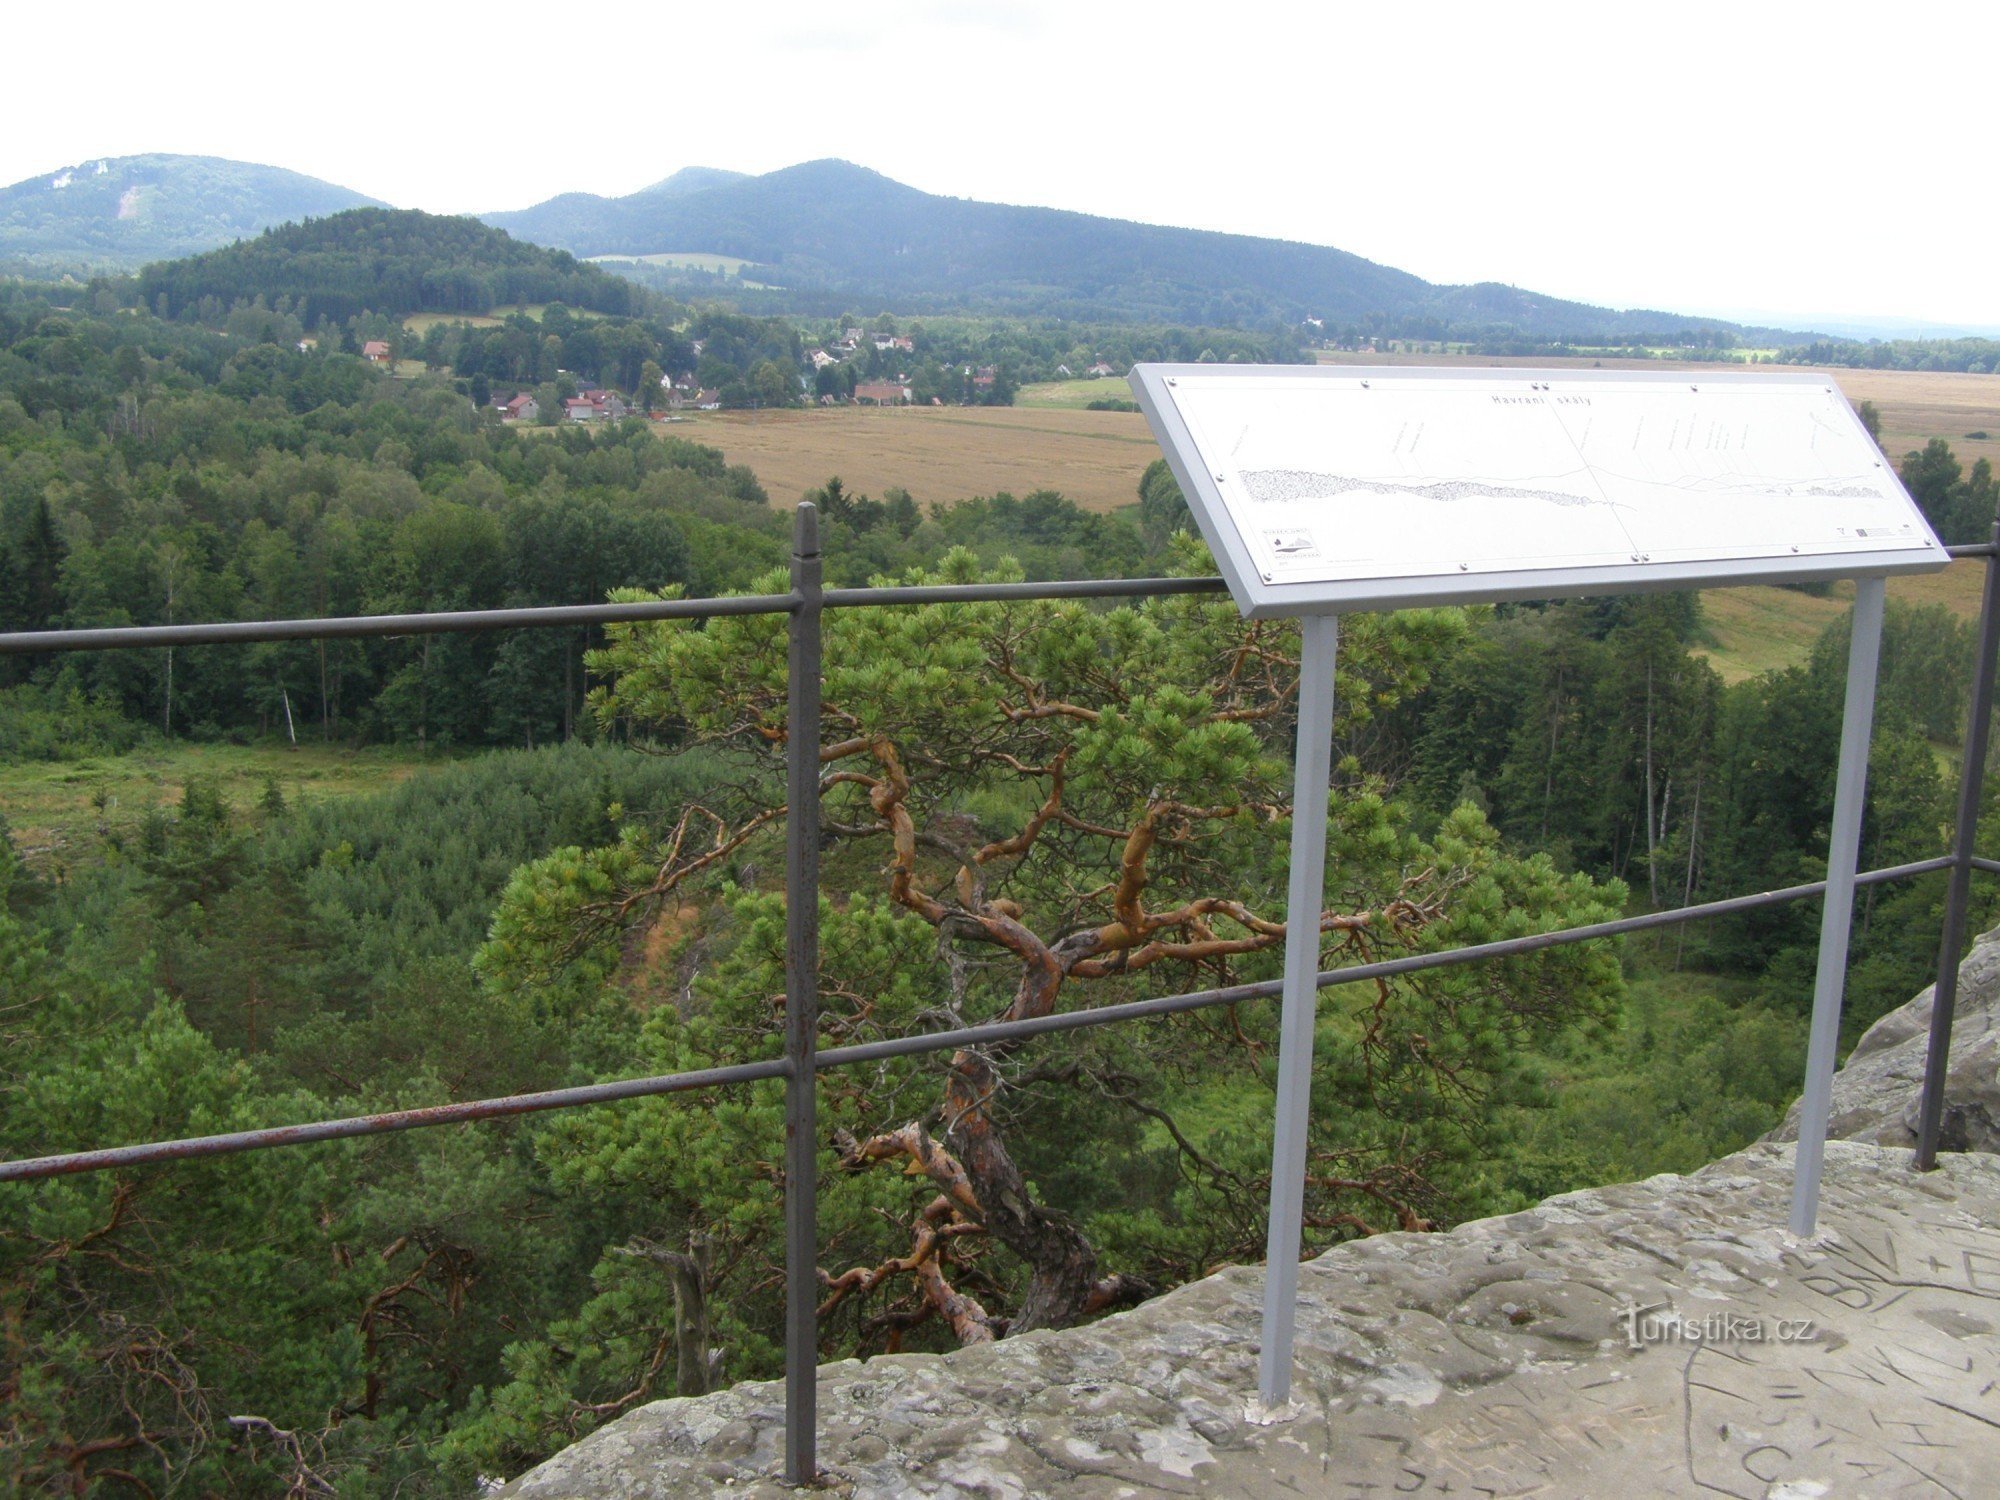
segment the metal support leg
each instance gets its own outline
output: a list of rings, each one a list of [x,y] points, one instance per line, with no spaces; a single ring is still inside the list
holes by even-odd
[[[1823,910],[1805,1088],[1802,1100],[1790,1229],[1803,1238],[1815,1233],[1819,1188],[1840,1025],[1885,596],[1883,579],[1859,579],[1852,619],[1850,655],[1827,865],[1827,888]]]
[[[1260,1398],[1268,1410],[1289,1401],[1301,1238],[1303,1198],[1320,946],[1319,918],[1323,908],[1326,831],[1338,618],[1327,615],[1305,617],[1300,681],[1284,977],[1259,1382]]]
[[[1958,971],[1965,932],[1967,906],[1993,700],[1996,658],[2000,656],[2000,559],[1986,557],[1977,654],[1963,754],[1947,896],[1943,919],[1914,1166],[1922,1172],[1935,1169],[1943,1111],[1945,1082],[1955,1010]],[[1996,523],[1991,538],[2000,546],[2000,523]]]
[[[785,1166],[786,1294],[786,1387],[785,1476],[793,1484],[807,1484],[816,1475],[816,1192],[817,1152],[815,1055],[817,1014],[822,567],[815,505],[798,506],[791,569],[792,588],[799,600],[790,617],[788,646],[786,1027],[785,1052],[787,1063]]]

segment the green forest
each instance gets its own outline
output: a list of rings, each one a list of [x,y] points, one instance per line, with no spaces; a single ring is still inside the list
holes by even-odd
[[[696,623],[0,658],[0,1150],[6,1157],[311,1120],[769,1057],[783,1034],[784,622],[750,616]],[[781,1096],[765,1085],[0,1188],[0,1490],[31,1494],[460,1496],[642,1403],[780,1370]],[[427,374],[398,379],[352,350],[368,319],[166,271],[159,288],[0,286],[0,631],[471,608],[782,590],[793,500],[643,418],[556,429],[503,425],[475,384],[545,352],[518,324],[441,333]],[[825,621],[821,1042],[827,1046],[1275,976],[1281,949],[1297,632],[1200,595],[1105,606],[1043,601],[838,611]],[[1844,623],[1796,667],[1726,686],[1707,662],[1698,599],[1656,596],[1353,616],[1343,629],[1324,942],[1327,965],[1488,940],[1817,878],[1824,861],[1845,666]],[[1261,1252],[1275,1055],[1275,1008],[1242,1006],[826,1076],[821,1087],[822,1354],[941,1349],[1084,1320]],[[1775,1125],[1800,1080],[1818,908],[1804,903],[1648,937],[1326,991],[1318,1026],[1307,1247],[1384,1231],[1441,1229],[1582,1186],[1696,1167]],[[960,497],[818,485],[829,584],[1210,573],[1162,463],[1118,513],[1086,514],[1056,490]],[[1876,866],[1943,853],[1971,654],[1968,627],[1940,607],[1890,610],[1862,860]],[[596,338],[597,380],[722,358],[736,379],[799,356],[796,324],[658,303],[537,325],[573,376]],[[1857,913],[1846,1039],[1928,982],[1944,880],[1938,875],[1865,891]],[[293,744],[393,757],[407,777],[315,799],[282,773],[245,799],[202,770],[204,751]],[[1941,442],[1900,461],[1939,526],[1983,536],[1995,486]],[[88,792],[104,769],[171,752],[180,775],[156,800]],[[7,809],[28,779],[76,786],[77,815],[54,832]],[[954,359],[988,337],[1062,359],[1020,323],[936,325]]]

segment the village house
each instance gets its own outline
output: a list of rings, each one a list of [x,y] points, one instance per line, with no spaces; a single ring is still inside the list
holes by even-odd
[[[591,422],[605,420],[617,420],[627,415],[631,410],[616,392],[593,389],[565,402],[565,413],[568,420],[574,422]]]
[[[523,391],[506,400],[502,406],[503,417],[508,420],[533,422],[539,418],[541,409],[535,396],[530,392]]]
[[[857,404],[871,404],[879,406],[906,404],[913,399],[909,387],[891,382],[860,382],[855,386],[854,399]]]
[[[1098,378],[1115,375],[1117,373],[1113,366],[1101,360],[1089,367],[1086,372],[1086,376],[1090,378]]]
[[[815,348],[810,353],[809,358],[812,365],[815,370],[826,368],[841,362],[822,348]]]
[[[382,365],[390,362],[390,347],[387,342],[379,340],[369,340],[362,345],[362,356],[372,364]]]

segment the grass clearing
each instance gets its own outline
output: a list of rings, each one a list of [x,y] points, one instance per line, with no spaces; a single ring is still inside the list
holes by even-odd
[[[742,271],[754,262],[743,258],[705,252],[659,252],[642,255],[608,254],[588,258],[591,263],[608,266],[647,266],[670,270],[687,270],[718,275],[735,281],[739,287],[749,290],[779,290],[783,288],[742,277]]]
[[[437,312],[420,312],[407,315],[402,325],[406,331],[421,337],[433,326],[459,325],[477,327],[499,327],[503,319],[495,316]]]
[[[498,327],[515,314],[523,314],[538,323],[545,314],[548,304],[498,305],[484,314],[437,312],[421,312],[407,315],[403,321],[403,328],[420,337],[435,325],[463,325],[475,327]],[[578,319],[600,319],[608,315],[593,310],[573,307],[567,310]]]
[[[627,263],[712,272],[735,276],[753,262],[744,258],[704,252],[660,252],[640,255],[608,254],[585,258],[592,264]]]
[[[1732,683],[1804,662],[1818,636],[1850,607],[1851,598],[1817,597],[1771,585],[1705,590],[1701,597],[1703,623],[1715,644],[1702,651],[1725,682]]]
[[[1096,377],[1027,385],[1017,391],[1015,401],[1016,407],[1070,410],[1084,410],[1094,400],[1133,399],[1128,384],[1119,377]]]
[[[381,791],[406,780],[424,768],[445,763],[441,756],[424,757],[408,746],[341,747],[302,743],[296,750],[272,740],[252,745],[165,743],[143,746],[126,754],[63,762],[25,762],[0,765],[0,798],[16,848],[38,871],[58,870],[96,852],[108,832],[135,827],[154,808],[178,805],[186,781],[198,777],[211,778],[234,809],[255,807],[269,782],[276,782],[289,804],[296,805]]]
[[[1851,608],[1854,596],[1852,582],[1837,582],[1827,596],[1816,596],[1774,586],[1751,586],[1703,591],[1703,621],[1714,643],[1703,651],[1724,681],[1732,684],[1763,672],[1803,664],[1819,634]],[[1984,572],[1976,561],[1954,562],[1938,573],[1890,579],[1888,597],[1912,605],[1941,604],[1965,621],[1977,618]]]

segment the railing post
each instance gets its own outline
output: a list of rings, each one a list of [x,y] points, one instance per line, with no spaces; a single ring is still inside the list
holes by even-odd
[[[1324,871],[1338,629],[1337,615],[1308,615],[1303,618],[1285,953],[1258,1395],[1267,1412],[1282,1408],[1289,1402],[1299,1269],[1320,952],[1319,918],[1324,904]]]
[[[1963,754],[1947,896],[1943,918],[1914,1166],[1921,1171],[1935,1170],[1941,1125],[1951,1034],[1954,1022],[1960,952],[1963,942],[1993,699],[1996,656],[2000,656],[2000,556],[1987,555],[1976,658]],[[2000,549],[2000,521],[1995,521],[1991,542]]]
[[[1858,578],[1851,622],[1850,652],[1827,862],[1827,872],[1806,1075],[1801,1104],[1790,1227],[1800,1237],[1810,1237],[1816,1230],[1820,1177],[1829,1116],[1846,973],[1885,600],[1884,578]]]
[[[816,1057],[818,938],[822,569],[816,507],[808,501],[797,508],[790,580],[797,599],[788,622],[786,933],[786,1139],[785,1143],[786,1337],[785,1478],[793,1484],[806,1484],[816,1476],[817,1258],[816,1235]]]

